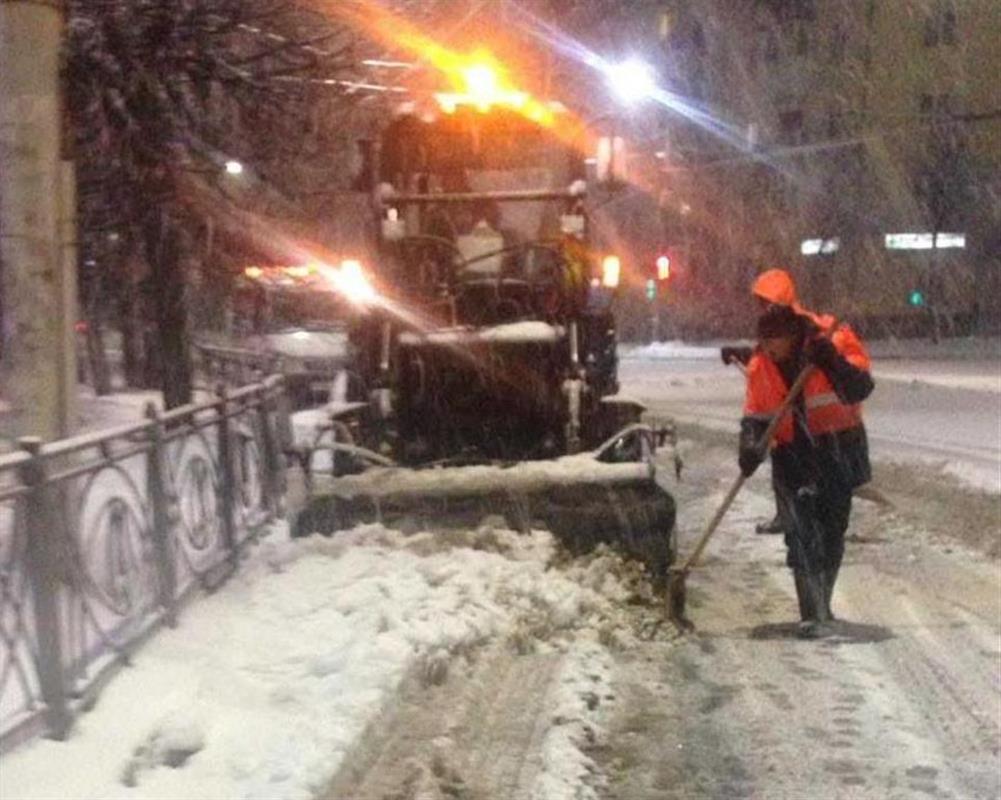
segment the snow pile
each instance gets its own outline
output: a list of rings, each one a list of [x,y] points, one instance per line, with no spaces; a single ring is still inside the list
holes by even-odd
[[[620,356],[624,358],[649,359],[720,359],[720,346],[709,343],[699,345],[689,344],[679,340],[674,340],[667,342],[657,342],[642,346],[620,347]],[[754,343],[743,342],[731,342],[727,344],[744,344],[749,345]]]
[[[996,495],[1001,495],[1001,472],[997,468],[985,467],[981,465],[954,460],[946,462],[942,465],[943,472],[955,478],[963,485]]]
[[[627,593],[604,556],[564,571],[547,568],[557,550],[550,534],[523,535],[486,525],[447,537],[420,534],[408,537],[380,526],[366,526],[333,537],[290,540],[285,533],[271,535],[225,589],[183,611],[178,629],[160,632],[110,684],[93,710],[80,717],[67,742],[37,741],[6,756],[0,776],[0,796],[15,798],[308,798],[321,790],[369,723],[388,704],[406,675],[422,669],[431,683],[443,682],[453,659],[491,640],[522,646],[583,630],[585,642],[566,660],[565,689],[556,700],[561,723],[546,738],[546,782],[548,798],[588,796],[574,793],[589,765],[580,749],[598,729],[587,700],[581,710],[579,685],[585,682],[600,699],[609,668],[601,644],[617,626],[611,619],[617,612],[611,600]]]
[[[360,474],[342,476],[327,490],[340,497],[433,496],[460,496],[472,493],[498,491],[538,491],[550,486],[568,486],[583,483],[606,485],[644,479],[651,475],[651,467],[644,461],[613,463],[599,461],[592,450],[555,459],[517,462],[502,465],[489,464],[419,469],[404,467],[373,467]],[[311,454],[311,469],[328,471],[332,465],[330,451],[321,447],[332,443],[331,435],[322,433],[329,420],[329,413],[319,409],[308,409],[293,414],[291,420],[296,445],[305,448],[319,447],[317,451]]]
[[[867,339],[867,346],[872,357],[887,359],[935,359],[958,360],[969,359],[980,360],[989,359],[1001,364],[1001,337],[961,337],[945,338],[935,343],[929,338],[899,339],[891,337],[884,339]]]
[[[541,321],[523,321],[482,328],[462,327],[438,329],[425,332],[406,332],[400,335],[400,344],[412,346],[424,344],[450,346],[467,345],[479,343],[553,343],[565,337],[565,328]]]
[[[542,766],[531,792],[531,800],[598,800],[598,790],[604,786],[603,777],[591,758],[586,755],[587,750],[602,742],[606,736],[602,724],[615,699],[608,690],[611,683],[612,661],[608,651],[596,642],[581,640],[573,644],[562,663],[551,719],[552,726],[544,737],[541,754]]]
[[[77,409],[77,432],[84,433],[136,422],[145,421],[145,409],[148,403],[153,403],[161,412],[163,408],[162,392],[158,391],[140,391],[118,392],[102,396],[95,395],[92,389],[81,384],[78,388]]]
[[[906,383],[917,392],[928,386],[986,392],[1001,394],[1001,361],[994,362],[973,360],[957,361],[912,360],[888,361],[875,360],[873,372],[876,381],[889,380]]]

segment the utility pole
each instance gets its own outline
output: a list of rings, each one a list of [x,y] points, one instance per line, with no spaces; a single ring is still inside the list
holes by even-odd
[[[7,444],[23,435],[52,439],[69,434],[73,426],[76,386],[74,325],[76,321],[75,193],[72,164],[63,160],[60,57],[65,21],[64,0],[0,0],[0,252],[4,324],[0,361],[0,443]]]

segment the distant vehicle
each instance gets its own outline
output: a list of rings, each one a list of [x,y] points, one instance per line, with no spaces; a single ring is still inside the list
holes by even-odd
[[[307,327],[301,327],[250,336],[246,344],[255,351],[267,355],[273,371],[282,374],[285,378],[287,388],[296,408],[302,408],[328,401],[332,385],[338,374],[349,367],[351,360],[347,329],[343,327],[314,325]]]
[[[248,266],[239,280],[233,303],[232,333],[224,344],[218,343],[211,347],[215,358],[242,362],[259,371],[283,374],[294,408],[299,409],[317,405],[329,400],[332,386],[339,374],[349,369],[354,359],[350,342],[348,316],[344,303],[319,276],[319,267],[311,265]]]

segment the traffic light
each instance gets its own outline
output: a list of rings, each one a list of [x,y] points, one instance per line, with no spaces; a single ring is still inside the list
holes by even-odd
[[[657,284],[655,280],[651,278],[647,280],[646,285],[646,296],[647,300],[652,301],[656,300],[657,294]]]
[[[670,256],[666,254],[661,254],[656,260],[657,280],[665,281],[670,278],[671,270],[671,260]]]
[[[908,300],[911,306],[917,307],[921,307],[925,305],[925,296],[920,290],[916,289],[909,294]]]

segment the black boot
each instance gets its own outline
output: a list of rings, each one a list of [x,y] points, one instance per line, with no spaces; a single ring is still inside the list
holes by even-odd
[[[807,577],[805,573],[796,569],[793,573],[799,609],[801,623],[810,621],[814,619],[815,615],[813,604],[809,589],[807,585]]]
[[[829,625],[831,618],[826,601],[824,573],[809,574],[797,569],[794,573],[794,578],[799,604],[801,620],[797,632],[799,638],[811,639],[825,637],[831,633]]]
[[[768,522],[760,523],[755,526],[755,532],[758,534],[780,534],[784,532],[784,527],[780,515],[776,514],[774,518]]]
[[[836,619],[831,608],[831,602],[834,588],[840,568],[836,565],[825,570],[823,574],[825,608],[828,617],[832,621]]]

